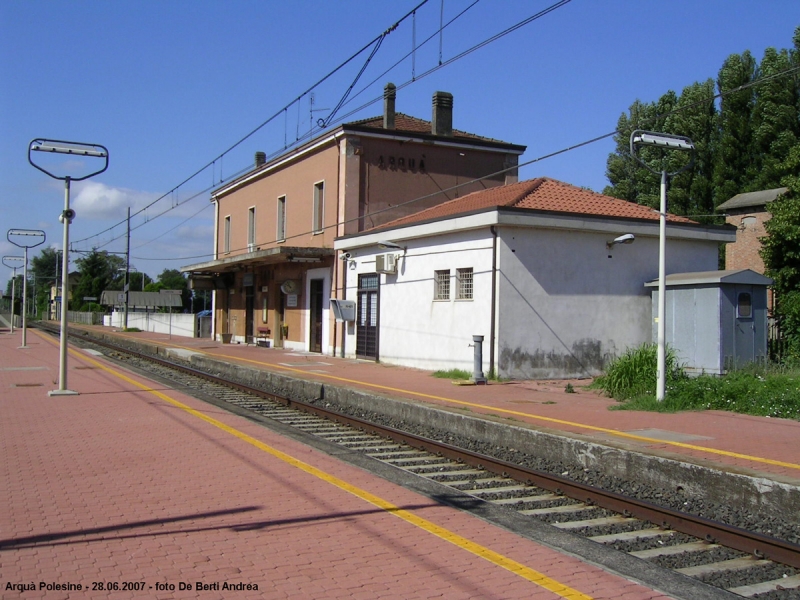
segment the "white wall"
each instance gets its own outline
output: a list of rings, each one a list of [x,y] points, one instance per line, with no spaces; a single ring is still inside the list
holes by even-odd
[[[479,231],[461,232],[430,238],[409,241],[406,253],[376,248],[353,250],[355,269],[348,268],[346,299],[357,300],[358,274],[375,272],[375,254],[393,252],[400,254],[397,275],[381,274],[379,302],[379,361],[430,370],[460,368],[472,372],[473,360],[472,335],[484,335],[484,371],[488,370],[491,303],[491,280],[492,236],[488,229]],[[456,268],[473,268],[474,300],[455,300],[456,284]],[[434,301],[434,270],[451,270],[451,296],[449,301]],[[346,355],[355,358],[356,344],[356,327],[347,326]]]
[[[623,228],[615,235],[567,230],[502,227],[499,231],[499,254],[498,371],[501,376],[516,378],[580,377],[599,374],[609,359],[622,353],[627,348],[651,341],[651,304],[649,291],[643,284],[658,277],[658,238],[638,235],[633,244],[615,246],[609,253],[605,242],[625,232]],[[718,242],[667,239],[667,273],[712,270],[717,268]]]
[[[128,328],[137,328],[144,331],[187,337],[195,337],[195,322],[196,318],[194,314],[145,313],[128,312]],[[124,327],[124,312],[114,312],[110,315],[104,315],[103,326]]]

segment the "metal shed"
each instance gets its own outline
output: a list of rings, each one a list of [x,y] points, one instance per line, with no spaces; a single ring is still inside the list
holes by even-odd
[[[767,353],[767,286],[772,285],[772,280],[749,269],[670,274],[666,278],[666,343],[674,349],[687,372],[721,374],[738,365],[765,360]],[[653,340],[657,340],[658,280],[644,284],[652,289]]]

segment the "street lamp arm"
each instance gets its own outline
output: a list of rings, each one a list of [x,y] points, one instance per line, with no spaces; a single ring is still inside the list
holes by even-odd
[[[695,145],[689,137],[677,135],[652,132],[641,130],[634,130],[630,137],[630,152],[632,157],[643,166],[651,172],[657,175],[661,175],[664,170],[656,170],[641,159],[636,151],[637,147],[642,145],[658,147],[669,150],[680,150],[687,151],[691,153],[690,161],[680,169],[676,171],[667,173],[667,177],[672,177],[690,168],[694,165],[695,155]]]
[[[36,138],[30,142],[28,149],[28,160],[31,165],[53,178],[61,180],[81,181],[87,179],[104,172],[108,168],[109,160],[109,153],[106,147],[99,144],[95,144]],[[41,166],[36,164],[32,159],[32,152],[41,152],[56,153],[101,158],[105,160],[102,168],[98,170],[81,177],[61,176],[53,174]]]

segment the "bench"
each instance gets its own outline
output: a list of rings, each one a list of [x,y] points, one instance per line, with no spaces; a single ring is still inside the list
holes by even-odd
[[[268,339],[267,339],[270,335],[271,332],[269,327],[257,327],[256,344],[257,346],[261,347],[270,348],[270,343]]]

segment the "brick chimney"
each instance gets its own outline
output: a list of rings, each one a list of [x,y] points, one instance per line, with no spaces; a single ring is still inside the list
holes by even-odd
[[[432,134],[441,136],[453,137],[452,117],[453,111],[453,95],[447,92],[437,91],[433,96]]]
[[[396,86],[392,83],[387,83],[384,90],[384,106],[383,125],[384,129],[388,129],[395,130],[395,110]]]
[[[255,154],[255,167],[257,168],[265,164],[266,162],[266,153],[261,151],[257,151]]]

